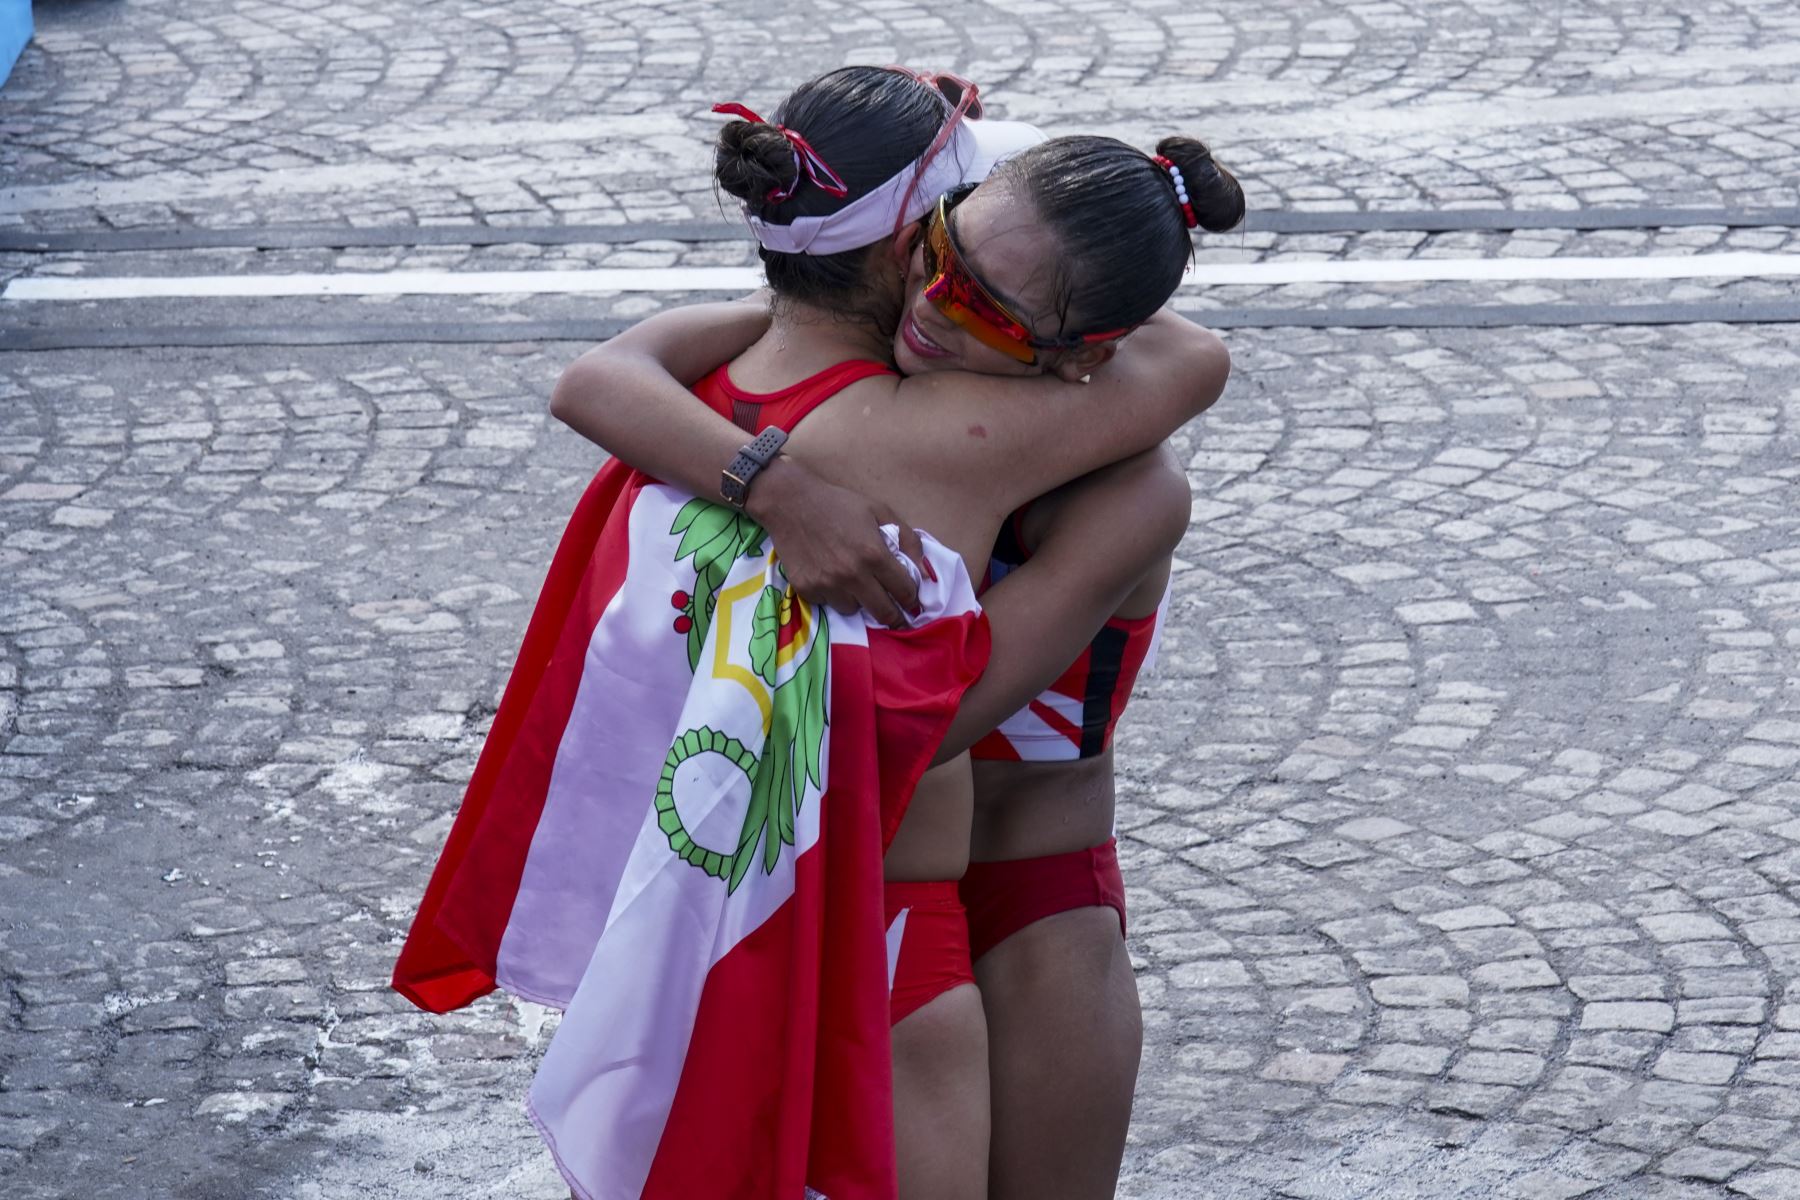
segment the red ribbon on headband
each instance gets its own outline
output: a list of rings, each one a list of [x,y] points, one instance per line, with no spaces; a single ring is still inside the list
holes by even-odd
[[[795,160],[795,178],[788,186],[771,189],[766,196],[767,204],[780,204],[793,196],[804,178],[831,195],[841,198],[847,196],[848,187],[800,133],[781,125],[773,125],[790,144]],[[713,105],[712,112],[739,117],[752,123],[769,124],[763,118],[742,104],[733,102]]]

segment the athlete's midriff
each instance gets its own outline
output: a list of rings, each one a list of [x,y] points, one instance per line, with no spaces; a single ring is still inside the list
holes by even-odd
[[[1110,747],[1098,755],[1081,759],[1039,762],[974,761],[972,775],[975,799],[971,841],[973,860],[1002,861],[1058,854],[1094,846],[1112,837],[1114,813],[1113,755]]]

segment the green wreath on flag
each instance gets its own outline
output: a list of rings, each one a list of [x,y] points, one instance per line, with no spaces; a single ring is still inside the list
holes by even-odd
[[[772,874],[784,845],[794,845],[796,819],[808,786],[820,788],[823,746],[828,719],[828,629],[824,610],[811,608],[787,589],[765,584],[755,604],[748,649],[751,672],[771,688],[768,733],[761,758],[736,739],[709,727],[685,731],[675,739],[665,759],[654,797],[658,823],[673,852],[685,862],[724,882],[733,893],[758,859],[765,874]],[[734,509],[696,498],[678,512],[670,532],[681,535],[675,558],[695,560],[696,582],[683,607],[689,667],[695,671],[716,613],[720,590],[739,558],[761,556],[765,534],[759,525]],[[685,826],[675,803],[676,770],[690,759],[707,754],[718,754],[742,772],[751,782],[750,800],[735,848],[702,846]],[[812,621],[811,645],[788,679],[777,683],[782,630],[797,621]]]

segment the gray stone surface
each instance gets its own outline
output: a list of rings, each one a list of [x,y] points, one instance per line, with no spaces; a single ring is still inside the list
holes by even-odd
[[[798,1],[725,9],[705,2],[545,4],[526,11],[463,0],[433,5],[428,19],[402,0],[361,0],[329,6],[293,1],[156,0],[128,5],[69,0],[41,6],[39,38],[0,97],[0,166],[19,222],[35,226],[248,225],[329,219],[365,224],[604,222],[716,215],[704,151],[711,103],[730,98],[768,106],[790,80],[850,61],[909,61],[960,70],[982,82],[1006,116],[1147,138],[1180,128],[1228,145],[1261,208],[1517,206],[1534,209],[1648,203],[1794,205],[1800,117],[1792,92],[1795,15],[1786,0],[1722,0],[1700,22],[1673,0],[1567,9],[1526,0],[1345,6],[1306,0],[1276,6],[1238,2],[1196,10],[1171,0],[1044,0],[1029,7],[967,0],[921,9]]]
[[[1197,485],[1164,658],[1123,727],[1121,824],[1149,1037],[1126,1195],[1173,1195],[1199,1181],[1249,1188],[1248,1164],[1324,1194],[1357,1195],[1349,1147],[1420,1147],[1418,1194],[1513,1194],[1504,1190],[1736,1171],[1774,1189],[1795,1116],[1787,899],[1794,859],[1787,764],[1763,757],[1787,711],[1777,658],[1792,573],[1787,375],[1800,349],[1787,329],[1233,335],[1238,377],[1217,409],[1178,438]],[[542,413],[559,351],[373,350],[16,355],[4,365],[4,696],[5,903],[4,964],[14,1005],[4,1040],[9,1170],[40,1189],[106,1155],[204,1190],[203,1164],[264,1179],[275,1194],[343,1194],[362,1173],[411,1171],[421,1190],[468,1178],[555,1193],[516,1107],[546,1014],[497,1001],[450,1020],[416,1015],[382,989],[391,955],[466,776],[555,533],[596,456]],[[1724,795],[1704,830],[1647,828],[1635,818],[1705,792]],[[1577,406],[1531,392],[1557,362],[1598,393]],[[1725,417],[1775,400],[1766,434],[1713,434]],[[1673,563],[1656,548],[1693,536],[1720,547],[1705,563]],[[1487,1148],[1525,1133],[1554,1142],[1541,1161]],[[1607,1153],[1645,1119],[1661,1123],[1633,1157]],[[1475,731],[1451,747],[1405,736],[1420,727]],[[1427,605],[1471,618],[1423,623],[1401,614]],[[1684,377],[1714,397],[1703,411],[1680,403]],[[1357,854],[1318,856],[1327,834]],[[1464,380],[1439,392],[1412,372]]]
[[[1796,378],[1795,326],[1235,332],[1227,396],[1176,440],[1195,488],[1162,658],[1121,727],[1120,830],[1148,1033],[1122,1197],[1661,1197],[1800,1196],[1800,850]],[[519,1104],[554,1017],[498,998],[450,1019],[419,1015],[384,988],[394,952],[469,774],[557,532],[598,454],[545,416],[546,392],[574,346],[500,345],[15,353],[0,364],[0,1173],[20,1196],[555,1197],[563,1194]],[[1795,205],[1800,118],[1791,4],[1488,4],[1182,6],[1170,0],[892,6],[540,5],[345,3],[66,0],[37,6],[41,35],[0,95],[0,223],[51,231],[313,224],[503,226],[717,219],[703,157],[712,100],[767,104],[786,81],[846,60],[906,60],[967,70],[1011,114],[1135,139],[1191,128],[1212,139],[1263,209]],[[749,264],[744,245],[659,239],[605,245],[0,254],[0,277]],[[1229,236],[1207,243],[1202,261],[1791,252],[1791,229]],[[0,319],[112,326],[640,316],[683,296],[149,302],[0,310]],[[1790,281],[1205,288],[1182,306],[1380,306],[1792,298]]]

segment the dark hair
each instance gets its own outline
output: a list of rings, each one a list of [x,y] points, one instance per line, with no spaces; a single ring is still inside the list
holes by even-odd
[[[1111,137],[1078,135],[1053,138],[1006,160],[995,174],[1033,203],[1038,217],[1060,242],[1058,299],[1059,335],[1104,331],[1136,325],[1154,314],[1172,295],[1194,253],[1191,235],[1169,172],[1141,151]],[[1175,136],[1159,141],[1155,152],[1173,162],[1183,176],[1191,207],[1202,229],[1219,232],[1235,227],[1245,215],[1245,197],[1235,178],[1215,161],[1206,145],[1194,138]]]
[[[715,179],[721,189],[742,201],[746,212],[774,225],[788,224],[796,217],[825,215],[839,210],[898,174],[927,150],[948,117],[951,105],[937,89],[905,73],[876,67],[854,66],[835,70],[799,86],[779,107],[768,125],[736,120],[721,129],[715,154]],[[825,307],[873,321],[885,329],[898,324],[897,302],[869,284],[867,247],[829,255],[791,254],[759,249],[771,288],[778,298]],[[849,194],[839,198],[804,179],[794,188],[797,168],[793,147],[777,128],[779,124],[799,132],[845,183]],[[793,187],[793,195],[771,205],[769,194]]]

